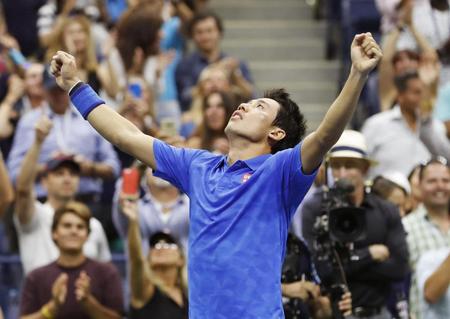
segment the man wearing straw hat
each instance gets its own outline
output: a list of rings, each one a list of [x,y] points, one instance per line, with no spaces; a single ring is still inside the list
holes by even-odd
[[[338,141],[331,149],[328,156],[328,163],[335,181],[344,179],[351,183],[354,189],[350,195],[350,199],[353,205],[364,209],[366,214],[366,238],[354,243],[354,256],[346,268],[346,273],[349,289],[352,294],[353,318],[391,319],[391,316],[386,307],[385,302],[391,283],[398,280],[402,280],[408,273],[408,253],[404,231],[398,210],[395,206],[370,193],[366,192],[365,181],[366,175],[370,166],[376,163],[367,156],[367,146],[363,135],[357,131],[345,130]],[[302,211],[303,217],[303,235],[311,249],[313,249],[314,233],[314,225],[317,216],[321,214],[323,191],[318,191],[309,201],[305,203]]]

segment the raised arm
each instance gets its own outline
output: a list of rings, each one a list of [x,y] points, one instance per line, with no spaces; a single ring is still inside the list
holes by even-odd
[[[3,100],[0,105],[0,140],[6,138],[10,137],[14,132],[14,128],[10,120],[11,118],[11,114],[14,110],[14,106],[18,100],[22,97],[24,90],[24,84],[18,75],[12,74],[8,80],[8,89],[6,97]]]
[[[127,217],[129,221],[128,228],[128,247],[130,262],[130,275],[131,303],[134,308],[140,308],[144,306],[149,299],[151,299],[155,291],[155,286],[154,286],[149,266],[144,257],[141,244],[142,240],[140,232],[137,205],[137,201],[123,200],[122,203],[123,204],[122,211]]]
[[[319,166],[323,158],[328,151],[337,141],[350,120],[357,105],[358,100],[369,73],[378,63],[382,56],[381,50],[370,33],[356,35],[352,43],[351,48],[352,67],[348,78],[340,94],[331,106],[317,130],[306,137],[302,145],[301,158],[304,173],[310,173]]]
[[[386,35],[385,40],[383,44],[383,58],[380,63],[378,71],[379,71],[379,75],[378,84],[379,89],[378,91],[380,99],[380,106],[382,111],[388,110],[391,106],[392,101],[393,89],[395,92],[394,79],[394,74],[393,69],[392,60],[395,54],[396,50],[397,43],[401,33],[399,29],[395,28],[390,32]]]
[[[0,186],[1,184],[0,191],[0,218],[2,218],[3,214],[12,202],[14,199],[14,191],[10,181],[8,175],[7,169],[5,165],[2,153],[0,151]]]
[[[81,82],[76,75],[77,69],[74,57],[69,54],[62,51],[58,51],[53,58],[51,64],[51,71],[60,87],[70,93],[72,102],[80,112],[99,133],[101,135],[110,142],[118,147],[125,152],[135,157],[148,165],[156,170],[156,164],[153,152],[153,146],[154,138],[141,132],[136,126],[109,107],[93,92],[89,86],[77,84]]]
[[[26,154],[19,173],[16,184],[17,195],[15,207],[15,213],[21,225],[28,224],[33,217],[35,196],[34,191],[34,185],[38,171],[38,160],[41,150],[42,144],[52,128],[52,122],[44,115],[42,115],[35,127],[35,140],[31,147]]]
[[[433,304],[438,302],[446,293],[450,286],[450,253],[444,261],[435,272],[433,272],[431,276],[426,280],[424,290],[424,294],[426,301]]]

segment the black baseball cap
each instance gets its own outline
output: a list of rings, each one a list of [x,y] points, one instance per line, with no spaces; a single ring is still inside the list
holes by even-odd
[[[70,155],[61,155],[63,156],[59,156],[52,158],[46,163],[45,168],[45,173],[53,171],[63,166],[68,166],[72,168],[73,168],[73,170],[79,174],[81,172],[81,168],[79,164],[74,160],[74,156]]]
[[[166,232],[160,231],[155,233],[149,238],[149,243],[150,247],[153,247],[158,243],[162,241],[169,244],[176,244],[179,248],[180,246],[176,239],[170,234]]]

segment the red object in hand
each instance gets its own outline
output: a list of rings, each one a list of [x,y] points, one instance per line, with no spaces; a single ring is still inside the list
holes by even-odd
[[[139,174],[137,168],[127,168],[122,171],[122,192],[125,194],[133,195],[137,193],[138,192]]]

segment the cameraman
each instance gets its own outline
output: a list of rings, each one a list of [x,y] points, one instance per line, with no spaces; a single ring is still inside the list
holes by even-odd
[[[354,189],[350,196],[350,200],[353,205],[364,209],[366,214],[366,235],[364,239],[355,241],[352,256],[344,266],[349,289],[352,295],[353,313],[352,318],[390,319],[392,317],[386,307],[385,302],[392,282],[403,279],[408,273],[408,252],[406,242],[406,235],[401,222],[400,215],[396,207],[373,194],[365,192],[364,182],[368,169],[373,162],[367,156],[367,148],[363,135],[355,131],[346,130],[329,153],[329,162],[334,180],[345,179],[351,183]],[[311,197],[310,201],[305,203],[302,211],[303,223],[303,235],[312,250],[315,236],[314,225],[317,217],[321,214],[323,191],[318,191]],[[319,270],[327,265],[316,264]]]

